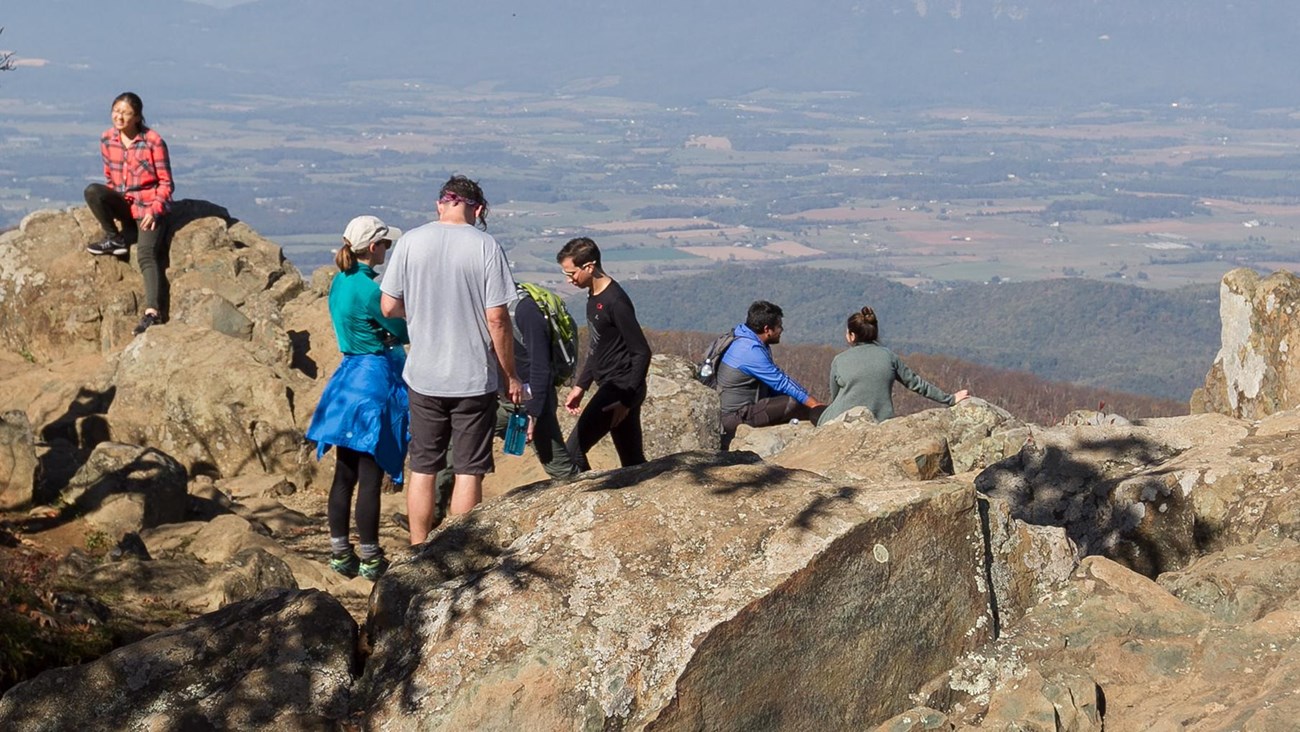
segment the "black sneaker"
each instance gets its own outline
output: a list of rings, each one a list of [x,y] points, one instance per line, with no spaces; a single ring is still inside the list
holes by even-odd
[[[93,255],[107,255],[124,256],[129,252],[124,239],[119,235],[115,235],[107,238],[103,241],[94,243],[87,245],[86,250]]]
[[[159,315],[155,313],[146,313],[135,328],[133,332],[137,335],[144,333],[148,328],[161,322]]]

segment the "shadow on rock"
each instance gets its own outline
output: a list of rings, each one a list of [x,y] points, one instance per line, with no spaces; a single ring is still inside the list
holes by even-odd
[[[40,479],[33,500],[39,504],[47,504],[55,500],[68,486],[73,477],[85,463],[92,450],[99,444],[111,438],[109,425],[105,416],[116,395],[116,386],[110,386],[102,390],[81,387],[64,413],[41,428],[40,437],[49,449],[38,459]]]
[[[1077,546],[1080,556],[1102,555],[1150,577],[1181,567],[1199,553],[1194,507],[1190,498],[1183,494],[1171,472],[1161,466],[1181,451],[1135,430],[1091,436],[1071,434],[1059,444],[1038,445],[1031,441],[1017,454],[988,467],[975,480],[976,489],[985,495],[1007,501],[1013,517],[1034,525],[1062,527]]]

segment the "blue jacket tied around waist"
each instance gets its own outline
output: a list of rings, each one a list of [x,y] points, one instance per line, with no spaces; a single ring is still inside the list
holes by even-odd
[[[337,445],[373,455],[379,467],[392,477],[395,483],[401,483],[409,438],[409,411],[407,390],[401,376],[406,354],[401,348],[391,348],[380,354],[346,355],[329,381],[315,410],[306,437],[317,443],[317,460],[329,447]]]

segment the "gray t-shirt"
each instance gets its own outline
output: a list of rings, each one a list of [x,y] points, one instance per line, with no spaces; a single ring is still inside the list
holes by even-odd
[[[509,304],[517,296],[505,254],[493,237],[469,225],[432,222],[405,233],[394,246],[380,286],[384,293],[403,300],[411,346],[403,375],[409,388],[425,396],[450,397],[478,396],[498,390],[498,366],[486,320],[485,309]]]

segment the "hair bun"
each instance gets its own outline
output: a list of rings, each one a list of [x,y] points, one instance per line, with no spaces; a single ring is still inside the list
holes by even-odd
[[[864,306],[861,310],[860,313],[864,319],[865,319],[869,322],[875,322],[876,318],[875,314],[872,308],[868,306]]]

